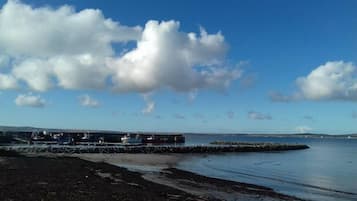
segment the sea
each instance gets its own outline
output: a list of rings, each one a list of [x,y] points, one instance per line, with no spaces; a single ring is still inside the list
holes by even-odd
[[[265,142],[278,143],[306,144],[311,148],[302,150],[274,152],[240,153],[215,154],[199,155],[192,155],[178,164],[178,168],[207,176],[212,177],[260,185],[272,188],[276,191],[285,194],[294,196],[308,200],[323,201],[357,201],[357,139],[339,138],[331,138],[321,137],[317,138],[303,137],[281,137],[261,136],[213,134],[186,134],[186,145],[206,145],[213,141]]]

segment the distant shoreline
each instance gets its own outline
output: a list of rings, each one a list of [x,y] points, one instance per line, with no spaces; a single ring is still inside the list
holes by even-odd
[[[45,130],[52,131],[70,131],[89,132],[93,132],[116,133],[146,133],[150,134],[154,133],[161,134],[172,134],[181,133],[187,135],[214,135],[218,134],[223,135],[237,135],[246,136],[269,137],[304,137],[302,138],[308,137],[319,138],[323,137],[332,138],[346,138],[350,136],[353,139],[357,139],[357,132],[355,133],[328,134],[320,133],[297,133],[291,132],[293,133],[275,132],[277,133],[269,132],[264,133],[260,132],[233,132],[229,133],[223,132],[224,133],[216,132],[199,132],[177,131],[144,131],[136,130],[138,131],[130,130],[127,131],[123,130],[117,131],[119,130],[99,129],[90,129],[78,128],[74,129],[68,128],[62,129],[64,128],[45,128],[26,126],[0,126],[0,132],[9,131],[41,131]]]

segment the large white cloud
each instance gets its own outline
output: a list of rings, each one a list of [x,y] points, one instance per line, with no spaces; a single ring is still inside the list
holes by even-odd
[[[227,48],[227,46],[221,33],[213,34],[208,34],[202,28],[199,36],[193,33],[185,33],[179,31],[180,23],[175,21],[160,22],[156,21],[149,21],[146,25],[141,38],[138,42],[136,48],[128,52],[120,58],[113,60],[109,64],[116,73],[113,79],[118,91],[131,91],[146,92],[163,87],[167,87],[179,91],[191,91],[200,88],[223,88],[228,86],[231,81],[239,77],[240,71],[231,71],[221,67]],[[195,69],[198,66],[207,66],[200,70]]]
[[[34,58],[30,58],[25,60],[20,63],[15,65],[12,72],[15,77],[20,80],[24,81],[32,90],[39,91],[45,91],[51,88],[53,85],[52,80],[51,82],[52,69],[49,65],[47,61],[39,59]]]
[[[105,88],[106,80],[109,75],[109,68],[106,67],[102,58],[88,54],[82,54],[84,55],[66,56],[58,56],[52,57],[46,60],[34,58],[30,58],[14,65],[12,72],[17,79],[24,81],[28,85],[30,89],[37,91],[46,91],[53,87],[56,81],[57,86],[67,89],[96,89]]]
[[[0,52],[4,52],[11,56],[18,56],[22,55],[27,56],[48,57],[62,55],[73,55],[86,53],[90,53],[96,55],[110,55],[114,52],[111,46],[111,42],[120,42],[139,39],[141,32],[139,27],[129,27],[121,25],[119,23],[104,17],[100,10],[92,9],[86,9],[76,13],[74,8],[70,6],[64,6],[54,9],[47,7],[34,8],[19,1],[9,0],[2,8],[0,12]]]
[[[139,39],[141,35],[141,29],[139,26],[131,27],[124,26],[110,19],[104,17],[100,10],[88,9],[76,12],[73,7],[67,6],[63,6],[57,9],[53,9],[49,7],[34,8],[19,1],[8,1],[0,11],[0,57],[3,65],[7,64],[10,56],[14,61],[11,72],[16,79],[24,81],[31,90],[40,91],[46,91],[55,86],[57,86],[67,89],[82,89],[103,88],[105,87],[109,69],[105,64],[106,58],[114,56],[115,52],[112,46],[114,42],[125,42]]]
[[[88,9],[77,11],[72,6],[62,6],[56,9],[49,7],[32,7],[19,1],[10,0],[0,9],[0,56],[2,65],[7,69],[0,68],[0,89],[12,89],[16,87],[25,87],[34,91],[44,92],[56,87],[73,90],[90,89],[111,89],[117,92],[136,92],[145,93],[164,88],[184,92],[195,92],[199,89],[206,88],[219,90],[228,87],[232,81],[240,77],[241,70],[226,67],[225,57],[228,47],[221,33],[209,34],[202,27],[199,34],[193,33],[186,33],[180,30],[180,23],[176,21],[148,21],[143,29],[139,26],[130,27],[105,17],[99,9]],[[120,54],[123,50],[114,48],[115,43],[121,43],[124,47],[129,40],[136,44],[133,49],[129,49],[126,53]]]
[[[105,66],[103,58],[95,56],[89,54],[80,55],[71,57],[58,57],[52,58],[49,62],[53,68],[54,74],[58,81],[59,86],[65,89],[100,89],[106,87],[106,80],[110,73],[109,69]]]
[[[315,101],[322,100],[338,100],[357,101],[357,69],[355,65],[351,62],[337,61],[329,61],[324,64],[317,67],[313,70],[306,76],[300,77],[296,79],[297,90],[290,95],[286,95],[276,92],[270,94],[271,101],[283,102],[287,102],[301,100],[311,100]]]

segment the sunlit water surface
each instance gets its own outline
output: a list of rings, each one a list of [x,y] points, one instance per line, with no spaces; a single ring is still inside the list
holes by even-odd
[[[310,145],[310,149],[293,151],[267,153],[244,153],[201,155],[192,156],[187,160],[182,161],[179,165],[180,168],[208,176],[261,185],[270,187],[279,192],[310,200],[328,201],[337,200],[357,200],[357,139],[297,138],[259,137],[253,137],[234,135],[186,135],[186,145],[190,145],[207,144],[215,140],[228,141],[261,142],[298,143]]]

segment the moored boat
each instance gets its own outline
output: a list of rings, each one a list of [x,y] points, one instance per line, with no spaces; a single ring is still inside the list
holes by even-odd
[[[128,134],[122,137],[121,138],[122,143],[125,144],[140,144],[142,143],[142,139],[140,135],[136,134]]]

